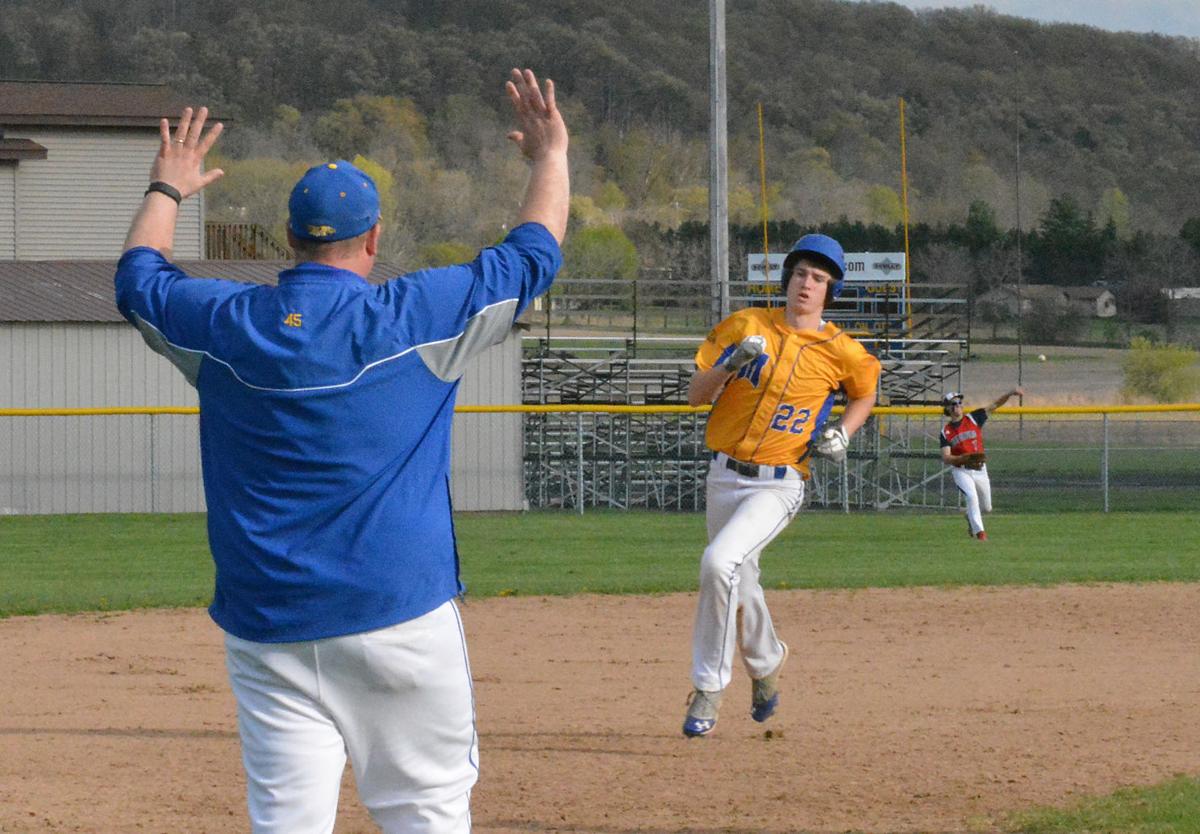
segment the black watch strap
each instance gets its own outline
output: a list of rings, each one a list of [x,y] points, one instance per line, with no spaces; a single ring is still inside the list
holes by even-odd
[[[183,198],[181,193],[177,189],[165,182],[161,181],[152,181],[144,193],[144,197],[152,192],[158,192],[164,194],[172,199],[179,205]]]

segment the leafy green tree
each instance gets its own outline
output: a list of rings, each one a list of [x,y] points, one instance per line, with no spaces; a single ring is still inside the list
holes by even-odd
[[[894,226],[900,224],[903,218],[902,204],[899,196],[894,189],[886,186],[877,185],[869,188],[866,195],[866,218],[868,222],[875,223],[885,226]]]
[[[1051,200],[1049,207],[1041,219],[1039,230],[1029,238],[1032,278],[1035,283],[1066,284],[1086,284],[1097,279],[1101,272],[1105,254],[1101,239],[1091,215],[1083,212],[1071,196],[1063,196]]]
[[[393,173],[378,163],[359,154],[354,156],[351,162],[370,177],[375,183],[380,199],[380,211],[381,217],[386,227],[391,227],[397,222],[398,200],[395,184],[395,178]]]
[[[564,247],[563,277],[598,278],[632,280],[637,275],[639,260],[637,249],[629,238],[619,227],[609,225],[582,229],[574,235],[567,238]]]
[[[1123,362],[1124,382],[1122,391],[1127,400],[1143,397],[1159,403],[1193,402],[1200,393],[1200,353],[1188,347],[1170,344],[1157,345],[1143,337],[1136,337],[1131,341],[1130,349]]]
[[[622,284],[637,277],[640,259],[635,245],[618,226],[604,225],[581,229],[566,238],[564,246],[564,262],[562,277],[567,280],[560,285],[579,306],[600,309],[629,309],[632,305],[632,292]],[[578,283],[572,283],[569,279],[583,279]]]
[[[628,205],[628,199],[618,184],[610,180],[603,183],[597,190],[594,200],[597,207],[607,212],[620,212],[626,209]]]
[[[313,131],[314,138],[325,154],[340,158],[351,158],[357,154],[366,154],[391,169],[408,162],[428,158],[430,151],[425,119],[412,100],[383,96],[358,95],[352,98],[336,100],[332,110],[318,119]]]
[[[425,245],[421,248],[418,258],[417,268],[450,266],[469,262],[474,259],[477,251],[476,249],[463,243],[455,241],[444,241]]]
[[[572,231],[579,226],[594,226],[604,224],[608,214],[597,206],[593,198],[585,195],[573,195],[570,199],[570,221],[572,225]]]
[[[678,189],[674,195],[673,203],[679,210],[681,221],[707,222],[709,213],[709,198],[708,187],[701,185],[694,185]]]
[[[1131,209],[1129,199],[1121,189],[1116,187],[1106,188],[1101,196],[1097,214],[1101,222],[1111,225],[1116,237],[1124,239],[1129,237],[1132,231],[1131,220]]]
[[[997,225],[995,211],[986,201],[977,200],[970,203],[964,229],[966,244],[973,255],[977,255],[998,243],[1002,238],[1002,233]]]

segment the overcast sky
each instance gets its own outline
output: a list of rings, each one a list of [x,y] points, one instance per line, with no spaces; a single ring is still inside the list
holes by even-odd
[[[1155,32],[1164,34],[1200,38],[1200,0],[894,0],[911,9],[946,8],[958,8],[985,5],[1002,14],[1028,18],[1046,22],[1060,22],[1079,23],[1114,31]]]

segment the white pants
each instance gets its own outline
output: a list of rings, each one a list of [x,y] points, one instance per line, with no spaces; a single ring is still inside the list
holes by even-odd
[[[276,644],[254,643],[226,634],[226,665],[237,702],[252,831],[261,834],[327,834],[333,831],[342,774],[349,754],[361,800],[383,832],[459,833],[470,832],[469,798],[479,772],[472,686],[464,635],[457,607],[450,601],[424,616],[386,629],[309,642]]]
[[[759,558],[763,549],[785,528],[801,507],[805,485],[798,472],[790,468],[782,479],[770,477],[772,467],[760,467],[764,474],[754,478],[726,469],[726,456],[722,454],[712,461],[706,481],[708,544],[701,561],[697,611],[693,634],[692,684],[705,691],[722,691],[731,681],[734,647],[739,648],[745,668],[752,678],[762,678],[774,670],[782,660],[784,648],[776,635],[759,580]]]
[[[985,463],[982,468],[977,470],[959,466],[952,467],[952,475],[956,486],[963,495],[966,502],[966,514],[970,532],[973,536],[984,530],[982,514],[992,511],[990,482]]]

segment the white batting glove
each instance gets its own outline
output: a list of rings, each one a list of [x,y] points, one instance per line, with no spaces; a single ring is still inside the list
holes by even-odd
[[[847,434],[840,425],[824,429],[819,439],[813,445],[814,454],[827,458],[835,462],[839,463],[845,460],[849,442]]]
[[[726,361],[722,365],[723,370],[730,372],[736,372],[763,353],[766,346],[765,337],[761,335],[752,335],[744,338]]]

